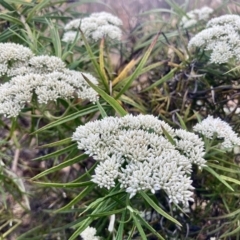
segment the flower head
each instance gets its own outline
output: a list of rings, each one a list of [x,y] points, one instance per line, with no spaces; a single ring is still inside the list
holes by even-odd
[[[206,29],[205,29],[193,37],[188,44],[188,48],[191,50],[195,48],[203,48],[204,51],[210,51],[210,62],[219,64],[226,63],[233,58],[240,62],[240,37],[239,33],[240,27],[240,16],[236,15],[223,15],[223,16],[216,18],[210,20],[207,25]]]
[[[118,26],[122,25],[122,21],[117,17],[112,15],[112,14],[104,12],[99,12],[101,13],[94,13],[87,17],[81,19],[77,19],[73,20],[66,25],[65,28],[65,33],[62,40],[66,42],[73,42],[77,36],[77,32],[79,28],[81,29],[86,38],[90,41],[97,41],[104,37],[107,37],[108,39],[115,40],[120,40],[122,34],[121,30]]]
[[[132,198],[138,191],[145,190],[149,190],[153,193],[158,190],[163,189],[174,203],[182,203],[186,206],[191,199],[192,191],[191,181],[188,175],[191,171],[192,162],[204,167],[205,161],[203,158],[204,152],[203,143],[199,137],[193,133],[188,133],[184,130],[175,131],[166,123],[150,115],[141,115],[137,116],[127,115],[121,118],[108,117],[101,120],[90,122],[83,126],[79,126],[73,135],[72,139],[77,141],[79,149],[83,150],[88,154],[100,162],[96,168],[92,180],[101,187],[105,187],[109,189],[115,186],[117,180],[125,190]],[[163,133],[164,128],[176,142],[176,144],[170,143]]]
[[[183,16],[181,20],[180,25],[181,26],[184,28],[188,28],[193,26],[197,24],[199,21],[200,20],[205,20],[205,21],[209,19],[211,13],[213,13],[213,9],[206,6],[205,6],[200,9],[195,9],[191,11],[186,13],[186,16]]]
[[[20,67],[21,66],[25,66],[25,63],[29,61],[29,59],[33,57],[33,53],[32,52],[30,49],[19,44],[13,43],[0,43],[0,76],[5,75],[5,74],[9,75],[8,71],[12,72],[11,71],[11,70],[16,68],[16,66]]]
[[[214,118],[211,116],[209,116],[200,123],[196,124],[193,128],[194,131],[200,133],[206,137],[210,139],[212,139],[215,137],[220,140],[222,141],[220,145],[222,149],[231,149],[236,145],[240,145],[240,139],[237,135],[232,129],[230,125],[226,122],[222,121],[220,118]]]
[[[54,72],[46,74],[38,74],[32,73],[24,75],[19,75],[13,78],[8,82],[0,85],[0,113],[8,117],[16,117],[24,107],[26,103],[31,101],[32,96],[34,92],[37,96],[37,99],[40,104],[46,104],[50,101],[55,101],[59,98],[73,98],[75,93],[80,99],[87,99],[93,102],[97,101],[98,97],[97,93],[89,86],[85,80],[82,75],[83,74],[91,81],[97,85],[97,81],[90,73],[83,73],[71,70],[66,69],[62,72]]]

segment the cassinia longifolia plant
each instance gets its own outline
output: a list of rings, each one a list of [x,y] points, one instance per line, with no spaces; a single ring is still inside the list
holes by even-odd
[[[78,127],[76,131],[73,135],[73,140],[77,141],[79,149],[83,149],[88,154],[98,161],[99,163],[95,170],[95,174],[91,179],[99,186],[109,189],[115,186],[117,180],[120,184],[120,187],[130,194],[131,199],[139,190],[149,190],[153,193],[158,190],[163,189],[167,194],[171,202],[180,203],[187,206],[189,201],[192,201],[192,182],[189,176],[192,170],[192,164],[194,163],[201,167],[205,165],[204,154],[204,142],[196,134],[188,132],[184,130],[174,130],[166,123],[150,115],[142,115],[136,116],[128,115],[122,118],[108,117],[98,121],[90,122],[83,126]],[[164,129],[171,137],[173,142],[169,141],[164,134]]]
[[[82,35],[78,33],[80,28],[84,35],[87,39],[89,41],[95,42],[105,37],[111,40],[117,40],[117,41],[121,40],[122,32],[120,28],[118,27],[122,25],[122,21],[117,17],[112,15],[112,14],[105,12],[101,12],[99,13],[94,13],[87,17],[80,19],[76,19],[69,22],[64,28],[65,32],[62,40],[63,41],[71,43],[78,38]]]
[[[192,171],[192,164],[197,164],[200,168],[205,166],[204,151],[204,142],[198,135],[181,129],[173,129],[166,123],[150,115],[140,115],[136,116],[128,115],[122,118],[108,117],[101,120],[90,122],[83,126],[78,127],[73,135],[72,139],[77,141],[79,148],[99,162],[92,177],[92,181],[96,183],[100,188],[104,187],[109,189],[115,186],[117,181],[120,183],[120,187],[130,194],[131,199],[138,191],[145,190],[149,190],[153,193],[161,189],[165,191],[169,198],[170,202],[177,204],[181,203],[187,207],[189,201],[193,201],[192,196],[192,182],[189,175]],[[215,134],[221,145],[221,148],[227,151],[231,149],[236,145],[240,145],[240,140],[227,123],[219,119],[209,116],[208,118],[199,123],[194,126],[194,131],[205,136],[207,139],[212,139]],[[169,134],[167,138],[164,133],[164,130]]]
[[[214,63],[218,64],[227,63],[232,60],[239,62],[240,60],[240,16],[236,15],[224,15],[219,17],[211,19],[207,24],[205,29],[200,32],[196,35],[189,41],[188,48],[190,50],[197,48],[201,48],[205,51],[210,52],[210,63]]]
[[[199,9],[195,9],[186,13],[186,16],[183,16],[180,22],[180,26],[183,28],[188,28],[196,25],[200,22],[198,21],[206,21],[211,17],[209,16],[213,13],[213,9],[209,7],[205,6]]]
[[[16,117],[25,106],[26,103],[30,103],[34,92],[37,96],[38,103],[42,104],[46,104],[50,101],[55,101],[59,98],[73,98],[75,93],[79,99],[87,99],[92,102],[96,102],[98,99],[98,95],[88,84],[84,78],[83,75],[93,83],[98,84],[97,79],[90,74],[67,69],[63,61],[59,58],[52,56],[34,56],[29,49],[18,44],[0,43],[0,49],[2,49],[0,56],[0,61],[4,67],[1,71],[1,75],[12,76],[10,80],[0,85],[0,114],[9,117]],[[16,49],[14,50],[14,45]]]

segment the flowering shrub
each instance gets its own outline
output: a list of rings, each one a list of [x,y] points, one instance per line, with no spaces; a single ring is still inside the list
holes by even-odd
[[[72,7],[83,3],[75,1],[72,5],[63,1],[3,1],[0,16],[0,115],[0,171],[0,209],[1,213],[0,236],[4,239],[81,239],[85,240],[114,239],[217,239],[240,238],[239,229],[239,150],[240,146],[238,105],[239,99],[239,16],[230,14],[210,19],[213,9],[205,7],[186,12],[184,6],[179,6],[172,0],[166,1],[172,9],[153,9],[139,14],[134,18],[131,10],[126,9],[130,16],[129,24],[124,24],[124,34],[121,29],[122,21],[116,16],[107,12],[93,13],[80,19],[81,14]],[[180,28],[176,28],[176,19],[181,19]],[[232,111],[226,112],[226,106]],[[215,15],[220,12],[216,8]]]
[[[130,193],[130,198],[134,196],[139,190],[151,190],[153,194],[158,190],[163,189],[167,194],[171,202],[178,204],[180,202],[187,206],[189,201],[194,201],[191,197],[192,194],[190,190],[192,190],[191,181],[187,174],[191,173],[191,164],[196,163],[200,166],[204,166],[205,162],[203,158],[204,154],[204,144],[198,136],[183,130],[174,130],[167,124],[150,115],[140,115],[136,117],[130,115],[122,118],[107,117],[100,121],[90,122],[83,126],[78,127],[76,131],[73,135],[73,140],[77,140],[79,149],[84,149],[86,153],[93,157],[100,162],[95,171],[92,181],[96,183],[101,187],[105,187],[109,189],[115,186],[116,179],[121,183],[120,187],[126,189],[126,192]],[[163,128],[172,136],[173,140],[177,144],[172,144],[164,137]]]

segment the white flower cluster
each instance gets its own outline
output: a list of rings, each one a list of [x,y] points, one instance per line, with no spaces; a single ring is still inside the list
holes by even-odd
[[[88,85],[82,75],[82,74],[86,76],[89,80],[95,84],[97,84],[97,80],[93,76],[88,73],[83,73],[71,70],[66,70],[62,72],[54,72],[46,74],[38,74],[32,73],[24,75],[20,75],[13,77],[10,81],[0,85],[0,114],[9,117],[16,117],[24,106],[25,106],[26,102],[30,102],[34,92],[37,96],[38,102],[41,104],[45,104],[49,101],[54,101],[60,98],[72,98],[75,92],[80,99],[88,99],[93,102],[97,101],[98,97],[96,92]]]
[[[97,231],[96,230],[95,228],[91,227],[88,226],[80,235],[81,236],[83,240],[99,240],[101,239],[97,236],[95,236]]]
[[[233,131],[231,127],[228,123],[223,121],[219,118],[214,118],[211,116],[209,116],[200,123],[196,124],[193,128],[194,131],[200,133],[206,137],[210,139],[216,138],[222,140],[222,143],[220,144],[220,148],[229,150],[230,149],[237,145],[240,145],[240,139],[234,131]]]
[[[73,20],[66,25],[64,29],[66,31],[62,39],[63,41],[72,43],[76,38],[80,38],[81,34],[79,32],[79,28],[81,29],[86,38],[90,41],[97,41],[103,38],[104,37],[106,37],[112,40],[120,40],[122,35],[121,28],[120,30],[119,26],[122,25],[122,21],[117,17],[112,15],[112,14],[105,12],[102,12],[98,13],[94,13],[87,17],[81,19],[77,19]]]
[[[205,6],[200,9],[196,9],[186,13],[186,16],[183,16],[180,22],[180,26],[183,28],[188,28],[193,26],[199,23],[199,21],[204,20],[204,21],[208,20],[210,16],[213,12],[213,9],[209,7]]]
[[[97,93],[88,85],[83,76],[87,77],[92,83],[97,84],[99,83],[91,74],[74,71],[67,69],[64,62],[59,58],[54,56],[34,56],[30,49],[21,45],[13,43],[0,43],[0,76],[5,76],[12,77],[9,81],[0,85],[0,113],[8,117],[16,117],[27,102],[30,102],[34,92],[37,96],[39,104],[45,104],[49,101],[54,101],[58,98],[71,98],[75,95],[82,99],[87,99],[92,102],[96,102],[98,99]]]
[[[0,43],[0,76],[5,75],[5,74],[8,75],[12,74],[10,72],[14,70],[17,67],[15,66],[20,66],[25,65],[25,63],[29,61],[29,59],[33,57],[34,55],[30,49],[19,44],[13,43]]]
[[[12,76],[23,75],[32,73],[39,74],[45,74],[53,72],[63,72],[65,69],[66,71],[65,64],[60,58],[53,56],[41,55],[43,56],[35,56],[31,58],[27,61],[23,63],[17,63],[13,64],[11,68],[8,70],[7,74],[8,76]]]
[[[210,58],[210,62],[219,64],[226,63],[230,60],[233,59],[240,61],[240,16],[236,15],[225,15],[212,19],[208,23],[205,29],[193,37],[190,41],[188,45],[189,50],[196,48],[202,48],[206,51],[208,51],[211,53]]]
[[[100,186],[109,189],[115,186],[117,180],[121,185],[132,198],[139,190],[149,190],[153,193],[158,190],[163,189],[167,194],[170,200],[175,203],[182,203],[188,206],[188,201],[192,200],[191,196],[193,187],[191,185],[192,182],[188,175],[192,169],[192,163],[197,163],[200,167],[205,166],[203,141],[196,135],[183,130],[174,130],[166,123],[150,115],[142,115],[136,116],[128,115],[122,118],[108,117],[101,120],[90,122],[83,126],[79,126],[73,135],[72,139],[77,141],[79,149],[84,150],[86,154],[93,156],[94,159],[100,161],[91,180]],[[168,140],[163,133],[163,129],[168,132],[175,144]]]

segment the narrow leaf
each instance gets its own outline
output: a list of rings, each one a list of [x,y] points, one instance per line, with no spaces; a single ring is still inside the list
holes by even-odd
[[[32,178],[32,180],[43,177],[44,176],[57,171],[62,169],[68,166],[70,166],[83,160],[87,158],[88,156],[84,154],[83,154],[79,156],[76,156],[76,157],[69,160],[65,161],[62,163],[58,165],[46,170],[41,173],[38,174]]]
[[[93,106],[86,108],[77,112],[62,118],[51,123],[39,129],[32,133],[33,134],[39,133],[48,129],[51,128],[58,126],[62,124],[70,121],[75,120],[75,119],[97,111],[98,109],[98,107],[96,106]]]
[[[101,114],[102,118],[108,117],[107,116],[107,114],[99,102],[100,101],[97,101],[97,105]]]
[[[66,205],[63,207],[55,211],[56,213],[67,210],[68,209],[69,209],[76,204],[87,195],[92,191],[95,186],[93,185],[91,186],[86,187],[83,191],[82,191],[72,200]]]
[[[207,166],[203,168],[214,176],[221,182],[229,189],[232,191],[234,191],[234,189],[224,180],[222,176],[218,174],[211,168]]]
[[[167,74],[157,81],[150,86],[143,90],[142,92],[145,92],[152,89],[152,88],[157,87],[157,86],[166,82],[174,76],[174,74],[178,68],[175,68],[173,69]]]
[[[64,188],[79,188],[81,187],[93,185],[94,183],[90,181],[86,181],[88,182],[74,183],[53,183],[49,182],[51,183],[41,182],[35,182],[33,183],[44,187]]]
[[[131,60],[124,68],[117,77],[113,80],[112,85],[114,86],[119,82],[124,79],[137,63],[139,62],[140,58],[139,56],[138,58],[134,59]]]
[[[147,203],[161,215],[167,219],[179,225],[180,226],[182,226],[179,222],[163,210],[144,192],[142,190],[140,193],[142,197],[146,200]]]
[[[63,153],[68,152],[73,149],[76,148],[77,144],[78,143],[75,143],[71,145],[59,150],[49,154],[33,159],[35,161],[41,160],[45,160],[53,157],[56,157],[63,154]]]
[[[151,44],[146,52],[143,57],[136,69],[130,77],[128,81],[122,89],[118,94],[116,98],[117,99],[129,88],[132,83],[140,73],[148,59],[158,39],[159,34],[159,32],[153,40]]]
[[[119,113],[121,117],[122,116],[125,116],[127,113],[122,107],[116,100],[101,89],[97,86],[95,85],[82,74],[82,75],[87,82],[95,91],[99,93],[99,95],[115,109],[115,111]]]

